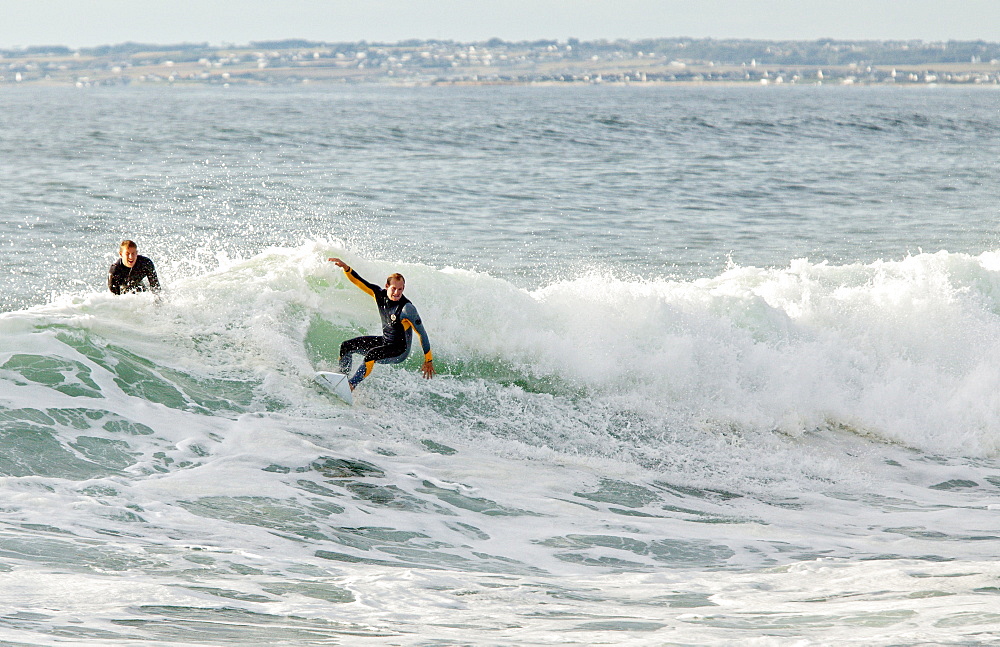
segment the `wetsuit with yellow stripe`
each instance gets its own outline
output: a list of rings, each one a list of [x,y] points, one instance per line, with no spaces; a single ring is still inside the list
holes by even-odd
[[[340,371],[346,375],[351,371],[352,355],[358,353],[364,356],[363,362],[348,380],[353,388],[369,375],[375,363],[394,364],[403,362],[410,354],[413,330],[419,335],[425,361],[432,361],[432,355],[429,339],[414,305],[403,295],[397,302],[389,299],[386,290],[363,279],[352,269],[345,269],[345,273],[350,281],[375,299],[382,323],[383,336],[365,336],[353,338],[343,342],[340,348]]]

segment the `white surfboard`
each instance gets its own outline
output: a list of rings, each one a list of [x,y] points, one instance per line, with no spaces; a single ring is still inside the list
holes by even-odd
[[[329,372],[321,371],[316,374],[315,381],[345,403],[349,405],[353,405],[353,395],[346,375],[335,372]]]

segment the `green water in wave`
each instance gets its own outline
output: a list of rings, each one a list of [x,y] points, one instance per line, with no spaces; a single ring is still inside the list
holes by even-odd
[[[140,454],[132,449],[126,439],[111,437],[121,434],[128,436],[152,434],[152,429],[109,412],[92,409],[51,409],[43,410],[26,408],[22,409],[0,409],[0,472],[7,476],[40,476],[81,480],[113,475],[136,463]],[[89,430],[87,435],[71,436],[69,430]]]
[[[581,395],[581,391],[555,376],[535,376],[525,367],[520,369],[500,359],[490,357],[456,356],[435,352],[434,363],[437,374],[468,379],[481,379],[503,386],[517,386],[527,392],[573,397]],[[317,315],[311,319],[304,341],[306,352],[314,367],[321,371],[335,369],[339,360],[340,345],[343,341],[366,333],[354,327],[336,325]],[[418,370],[424,360],[416,336],[409,357],[401,366],[408,370]]]
[[[212,378],[193,375],[161,365],[122,347],[104,341],[77,329],[64,329],[56,335],[57,339],[84,356],[97,367],[110,372],[116,385],[126,394],[176,409],[205,413],[230,412],[244,412],[248,410],[276,410],[284,407],[272,398],[258,398],[256,391],[261,381],[256,379],[241,380]],[[79,362],[50,357],[30,356],[15,356],[3,367],[16,371],[24,378],[74,396],[102,397],[98,386],[91,378],[93,369]],[[67,373],[74,370],[77,382],[69,383]]]

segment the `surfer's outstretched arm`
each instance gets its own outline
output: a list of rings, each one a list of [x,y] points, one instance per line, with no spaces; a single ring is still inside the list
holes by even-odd
[[[332,257],[327,259],[345,271],[347,277],[351,282],[374,298],[379,287],[367,281],[361,277],[347,264],[339,258]]]

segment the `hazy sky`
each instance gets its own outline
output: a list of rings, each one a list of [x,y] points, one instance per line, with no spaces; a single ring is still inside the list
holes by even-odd
[[[398,41],[410,38],[473,41],[497,37],[507,40],[565,39],[574,37],[586,40],[604,38],[687,37],[789,39],[864,39],[977,40],[1000,41],[1000,0],[729,0],[168,0],[0,0],[0,48],[55,44],[76,47],[119,43],[129,41],[163,44],[191,42],[246,44],[254,40],[297,38],[325,41]]]

